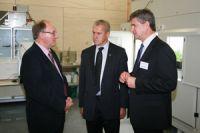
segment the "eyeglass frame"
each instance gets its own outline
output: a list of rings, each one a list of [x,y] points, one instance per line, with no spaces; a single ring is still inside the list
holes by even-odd
[[[51,32],[47,31],[40,31],[43,33],[48,33],[54,35],[58,32],[55,31]]]

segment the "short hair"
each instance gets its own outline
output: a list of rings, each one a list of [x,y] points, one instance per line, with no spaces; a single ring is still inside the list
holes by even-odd
[[[34,24],[32,28],[33,38],[34,40],[38,38],[39,33],[40,33],[42,30],[43,32],[46,27],[46,22],[48,21],[44,20],[40,20],[42,21],[39,21]]]
[[[104,25],[103,26],[105,27],[105,31],[108,32],[110,32],[110,23],[108,21],[104,20],[98,20],[94,22],[94,26]]]
[[[130,21],[134,18],[138,18],[139,22],[143,24],[144,23],[147,21],[149,22],[150,26],[150,28],[154,31],[156,31],[156,28],[155,17],[152,11],[146,8],[142,9],[139,9],[135,11],[130,15],[129,20]]]

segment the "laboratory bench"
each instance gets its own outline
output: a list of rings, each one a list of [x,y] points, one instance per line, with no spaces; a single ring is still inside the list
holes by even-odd
[[[0,103],[6,102],[10,102],[25,101],[25,95],[23,85],[21,84],[20,83],[19,79],[7,79],[5,80],[0,80]],[[63,72],[66,77],[68,81],[69,87],[69,94],[72,98],[76,98],[77,97],[78,89],[79,75],[78,77],[79,69],[79,65],[64,65],[63,68]]]

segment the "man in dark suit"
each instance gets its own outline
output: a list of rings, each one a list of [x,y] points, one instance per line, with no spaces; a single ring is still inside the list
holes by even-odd
[[[110,32],[110,25],[107,21],[103,20],[98,20],[94,23],[92,33],[93,31],[93,39],[94,45],[91,46],[82,51],[81,60],[80,72],[79,93],[79,101],[80,111],[84,119],[86,119],[86,124],[88,133],[102,133],[104,128],[105,133],[119,133],[120,118],[124,118],[126,114],[126,110],[128,99],[128,88],[124,85],[120,84],[119,79],[120,74],[124,71],[127,71],[127,57],[126,53],[124,49],[109,42],[108,39]],[[99,63],[99,56],[98,54],[101,50],[102,58],[100,65]],[[97,70],[100,67],[101,69],[98,73]]]
[[[146,9],[140,9],[130,14],[131,30],[133,34],[134,34],[135,38],[141,40],[142,42],[141,46],[144,46],[139,51],[132,73],[124,72],[120,75],[120,80],[122,83],[126,83],[130,90],[129,104],[130,120],[134,130],[134,133],[162,133],[164,128],[165,129],[171,126],[171,121],[172,117],[171,110],[171,93],[176,87],[177,83],[177,79],[176,58],[174,53],[172,49],[163,41],[159,39],[155,33],[156,29],[155,22],[155,18],[153,14],[150,10]]]
[[[68,111],[72,104],[72,100],[67,94],[67,89],[68,85],[65,76],[63,75],[61,66],[58,58],[55,53],[51,48],[56,44],[57,33],[55,27],[50,22],[46,20],[42,20],[34,25],[32,29],[33,37],[35,41],[31,47],[27,50],[23,56],[22,60],[20,76],[25,89],[26,97],[26,111],[28,127],[30,133],[61,133],[63,132],[65,117],[65,111]]]

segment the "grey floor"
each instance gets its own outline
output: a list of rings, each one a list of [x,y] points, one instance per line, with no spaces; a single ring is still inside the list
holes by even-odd
[[[0,103],[0,132],[3,133],[28,133],[27,128],[25,113],[25,103],[23,102],[16,102],[14,103]],[[64,133],[86,133],[85,121],[81,118],[79,111],[77,100],[78,99],[74,99],[74,105],[70,111],[66,114],[66,119]],[[129,119],[123,119],[122,121],[121,119],[120,129],[120,133],[134,133],[130,124]],[[173,129],[166,130],[165,133],[176,133],[176,129],[172,128]]]

